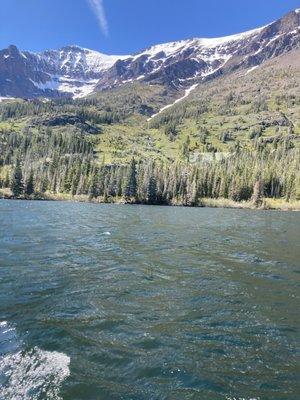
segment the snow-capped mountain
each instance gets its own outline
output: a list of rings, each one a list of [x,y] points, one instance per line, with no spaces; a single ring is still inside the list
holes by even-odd
[[[120,60],[110,69],[103,76],[96,87],[101,88],[107,84],[111,85],[120,84],[138,79],[152,82],[172,84],[178,86],[198,78],[204,78],[216,72],[228,62],[238,51],[244,47],[261,32],[263,28],[239,34],[220,38],[197,38],[157,45],[150,48],[135,56],[124,60]]]
[[[211,79],[217,76],[239,68],[247,68],[256,67],[268,59],[289,51],[300,46],[300,8],[289,13],[282,18],[264,27],[239,34],[215,39],[211,38],[203,39],[198,38],[157,45],[132,56],[111,56],[75,46],[70,46],[57,50],[52,50],[37,54],[25,51],[19,51],[14,45],[0,52],[0,96],[35,98],[40,96],[47,97],[59,97],[63,96],[82,97],[95,91],[99,91],[121,85],[138,80],[150,84],[159,84],[168,85],[185,91],[205,79]]]
[[[21,51],[12,45],[0,52],[0,90],[1,96],[6,96],[25,97],[32,98],[41,96],[48,97],[70,96],[75,97],[81,97],[92,92],[95,86],[105,71],[109,70],[118,61],[129,56],[111,56],[87,49],[81,48],[77,46],[68,46],[58,50],[51,50],[40,53],[33,53],[25,51]]]
[[[154,83],[171,84],[177,87],[191,85],[205,78],[212,77],[230,70],[243,67],[247,68],[258,65],[268,59],[300,46],[300,15],[299,10],[294,10],[281,19],[261,28],[238,34],[221,38],[193,39],[154,46],[133,57],[119,61],[110,69],[104,73],[97,86],[98,89],[138,79]]]

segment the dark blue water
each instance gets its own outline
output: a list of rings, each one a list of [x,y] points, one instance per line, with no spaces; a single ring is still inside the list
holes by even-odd
[[[161,400],[208,400],[229,399],[296,400],[300,398],[299,339],[299,284],[300,278],[299,251],[300,213],[235,210],[138,206],[122,206],[49,202],[2,201],[0,206],[0,400],[48,399],[81,400]]]

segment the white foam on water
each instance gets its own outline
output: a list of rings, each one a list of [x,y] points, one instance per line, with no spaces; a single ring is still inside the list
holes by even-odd
[[[20,350],[13,353],[7,353],[0,356],[0,399],[19,400],[36,400],[40,399],[42,394],[46,396],[47,400],[61,400],[60,393],[60,388],[62,383],[70,374],[69,364],[71,359],[66,355],[62,353],[45,351],[36,347],[28,351]],[[7,330],[9,325],[3,321],[0,325],[0,343],[5,346],[5,342],[16,340],[15,329],[11,327]],[[21,342],[12,347],[21,347]],[[11,334],[7,335],[8,331]]]

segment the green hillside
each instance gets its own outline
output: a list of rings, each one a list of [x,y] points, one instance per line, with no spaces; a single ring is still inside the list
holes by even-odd
[[[82,191],[72,188],[73,194],[88,194],[91,189],[94,174],[105,171],[106,180],[113,180],[111,174],[120,175],[118,192],[111,197],[122,196],[130,162],[134,158],[140,171],[146,171],[148,165],[158,182],[165,179],[158,171],[178,168],[178,174],[206,174],[212,169],[216,175],[208,177],[212,186],[217,185],[214,192],[211,188],[204,191],[200,197],[234,197],[238,200],[249,200],[253,194],[253,186],[258,179],[268,180],[268,185],[274,185],[273,177],[281,188],[267,191],[268,196],[298,199],[300,191],[299,186],[300,92],[300,52],[298,50],[276,58],[255,69],[240,70],[200,84],[188,97],[159,114],[159,110],[182,96],[184,92],[159,85],[149,85],[137,82],[97,94],[82,100],[11,100],[0,103],[0,131],[2,155],[0,169],[2,187],[6,187],[16,158],[20,159],[25,177],[39,172],[39,191],[70,192],[74,175],[85,180]],[[187,203],[182,190],[180,195],[173,193],[171,203]],[[54,160],[60,172],[59,179],[48,171]],[[237,196],[232,195],[233,189],[245,191],[243,195]],[[57,180],[68,179],[68,184],[61,183],[57,191]],[[222,179],[226,180],[226,189],[219,189]],[[249,165],[242,170],[243,160],[248,160]],[[148,195],[144,194],[139,201],[146,201]],[[104,196],[105,189],[95,195]],[[198,178],[191,183],[198,186]],[[58,147],[64,142],[64,150]],[[270,174],[270,167],[276,176]],[[40,179],[44,175],[44,184]],[[164,197],[163,202],[170,202]]]

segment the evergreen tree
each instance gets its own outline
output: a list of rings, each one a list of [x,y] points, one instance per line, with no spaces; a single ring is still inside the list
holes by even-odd
[[[127,198],[135,198],[137,193],[137,179],[136,162],[134,158],[131,161],[125,185],[124,192],[124,196]]]
[[[67,129],[62,133],[42,126],[35,130],[25,129],[22,133],[7,131],[0,133],[0,177],[2,188],[10,187],[17,198],[24,192],[27,196],[35,190],[42,193],[48,190],[55,193],[67,193],[79,195],[87,195],[91,198],[100,197],[110,202],[123,195],[125,199],[152,204],[169,204],[198,205],[202,198],[230,198],[236,201],[251,200],[257,205],[262,203],[263,197],[284,198],[291,201],[300,199],[300,182],[299,171],[300,149],[283,136],[274,142],[263,142],[263,137],[252,140],[251,147],[245,146],[241,140],[233,151],[221,160],[214,157],[200,157],[196,164],[188,162],[190,152],[194,147],[188,138],[181,144],[181,161],[166,160],[162,164],[159,152],[155,162],[132,159],[128,166],[122,163],[109,165],[103,163],[100,167],[96,160],[97,154],[93,150],[93,142],[90,136],[75,134]],[[10,105],[12,114],[22,112],[23,104]],[[265,183],[262,191],[258,185],[252,185],[260,179]],[[200,127],[201,133],[209,135],[204,127]],[[31,110],[32,104],[27,104],[23,106]],[[22,173],[26,178],[24,191]],[[16,160],[15,167],[12,160]]]
[[[34,176],[33,171],[31,168],[29,176],[26,182],[25,189],[25,191],[24,191],[26,195],[31,196],[34,192]]]
[[[98,182],[97,171],[93,171],[92,173],[91,180],[88,192],[89,196],[89,199],[92,199],[98,196],[98,189],[97,184]]]
[[[148,185],[147,188],[147,203],[150,204],[156,204],[157,197],[156,192],[156,188],[157,188],[156,184],[156,180],[154,176],[151,175],[149,179]]]
[[[10,181],[9,172],[7,171],[4,182],[3,186],[6,188],[8,188],[10,185]]]
[[[10,184],[10,188],[14,197],[19,197],[23,192],[24,191],[23,178],[22,172],[21,165],[19,158],[17,158],[16,161],[14,168],[12,172],[11,180]]]
[[[40,191],[41,193],[45,193],[48,189],[48,184],[49,184],[48,180],[46,176],[42,176],[40,183]]]

